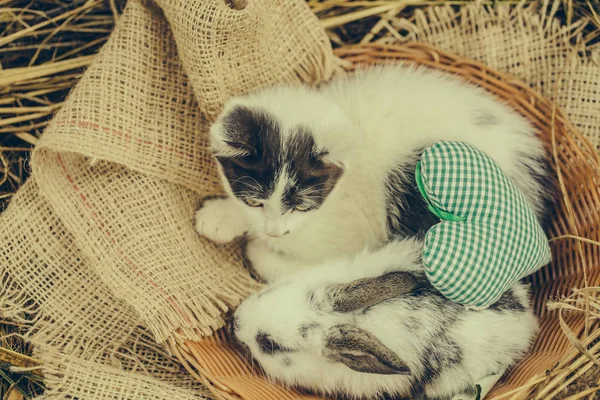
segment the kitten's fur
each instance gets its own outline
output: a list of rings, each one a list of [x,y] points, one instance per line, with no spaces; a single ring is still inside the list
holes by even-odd
[[[376,247],[393,237],[414,236],[421,237],[437,220],[427,209],[414,184],[414,169],[423,148],[439,140],[466,141],[491,156],[512,179],[529,201],[540,218],[547,212],[551,190],[545,153],[532,128],[525,119],[483,90],[440,72],[397,66],[387,66],[361,71],[350,77],[339,78],[318,89],[303,87],[275,87],[231,100],[211,130],[212,148],[219,165],[229,197],[206,202],[197,214],[197,228],[200,233],[218,242],[226,242],[245,233],[249,235],[248,256],[255,270],[267,281],[317,262],[357,253],[365,247]]]

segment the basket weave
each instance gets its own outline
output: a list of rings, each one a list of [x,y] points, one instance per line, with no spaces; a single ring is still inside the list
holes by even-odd
[[[553,105],[551,101],[540,96],[522,83],[508,75],[494,71],[482,64],[452,55],[421,42],[398,46],[373,44],[345,47],[335,50],[341,65],[347,71],[375,64],[395,62],[407,62],[453,73],[488,90],[520,112],[536,127],[552,159],[557,178],[558,203],[553,216],[550,238],[569,235],[587,238],[597,242],[600,238],[600,196],[598,192],[600,166],[596,150]],[[540,393],[539,383],[547,371],[558,365],[572,365],[576,367],[590,362],[574,349],[564,332],[558,312],[548,311],[546,301],[552,296],[567,296],[573,287],[591,287],[600,285],[600,247],[568,237],[552,241],[553,262],[528,278],[532,285],[534,308],[540,320],[540,333],[532,348],[531,353],[517,365],[501,380],[486,398],[491,399],[509,398],[514,399],[532,398],[534,387]],[[269,382],[233,349],[224,330],[212,337],[199,342],[183,341],[170,343],[170,348],[184,364],[190,373],[209,386],[217,398],[254,400],[314,398]],[[600,327],[596,325],[586,327],[585,315],[572,313],[563,320],[578,338],[587,333],[587,342],[600,336]],[[555,387],[547,386],[545,394]]]

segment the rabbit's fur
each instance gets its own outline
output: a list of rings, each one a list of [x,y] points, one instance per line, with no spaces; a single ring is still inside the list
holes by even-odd
[[[411,239],[393,241],[377,251],[365,251],[350,259],[324,263],[278,281],[246,300],[235,312],[232,324],[233,335],[261,366],[269,377],[282,383],[311,389],[318,392],[372,398],[385,393],[411,399],[421,398],[446,399],[473,387],[478,380],[493,374],[500,374],[526,352],[537,328],[537,323],[529,304],[527,289],[523,284],[516,284],[493,306],[483,311],[471,311],[445,298],[434,289],[425,276],[420,259],[421,242]]]

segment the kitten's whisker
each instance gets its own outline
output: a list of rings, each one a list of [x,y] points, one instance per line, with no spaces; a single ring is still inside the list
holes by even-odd
[[[260,183],[254,178],[250,176],[246,175],[245,175],[233,181],[232,183],[239,183],[247,185],[247,186],[251,186],[251,184],[252,183],[243,181],[243,180],[248,179],[252,180],[256,185],[256,187],[261,187]]]
[[[331,184],[327,182],[320,184],[305,188],[304,188],[301,190],[308,191],[314,190],[316,189],[327,188],[331,186]]]

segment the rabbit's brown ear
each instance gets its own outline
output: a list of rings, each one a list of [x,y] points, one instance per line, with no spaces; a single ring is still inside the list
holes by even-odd
[[[412,292],[417,288],[418,282],[414,275],[406,272],[391,272],[380,276],[356,280],[348,283],[332,285],[326,289],[326,295],[331,303],[333,311],[340,312],[350,312],[366,308],[387,300]]]
[[[359,372],[377,374],[399,374],[406,375],[410,374],[410,369],[393,351],[388,348],[372,334],[366,331],[351,325],[335,325],[328,330],[325,337],[325,349],[324,356],[329,360],[333,362],[340,362],[355,371]]]

